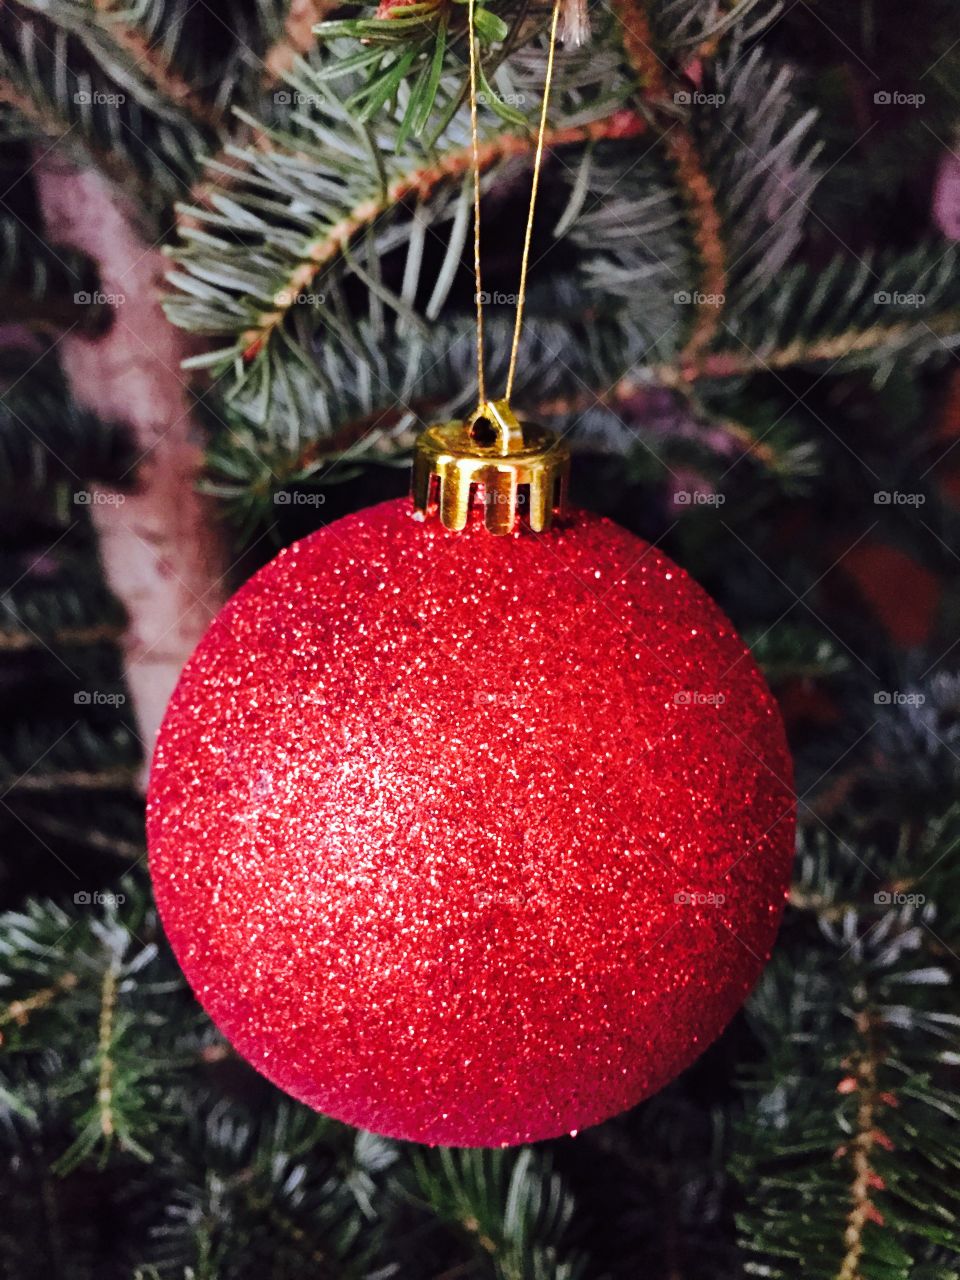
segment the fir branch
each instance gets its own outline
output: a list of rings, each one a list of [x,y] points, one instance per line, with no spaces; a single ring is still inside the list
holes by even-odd
[[[813,138],[818,119],[815,109],[798,110],[792,70],[767,57],[761,48],[747,49],[738,37],[720,60],[704,69],[700,94],[693,98],[704,160],[717,192],[717,204],[727,230],[728,276],[727,287],[737,309],[742,309],[778,278],[778,273],[795,257],[810,218],[810,206],[819,182],[818,159],[822,145]],[[709,115],[719,118],[711,128]]]
[[[929,337],[955,339],[960,327],[960,313],[932,317],[929,322],[894,320],[885,324],[878,323],[866,329],[851,329],[837,335],[821,338],[795,339],[782,346],[755,351],[746,348],[708,353],[688,362],[656,367],[655,372],[665,386],[677,386],[703,380],[739,378],[762,372],[827,363],[831,365],[876,353],[881,356],[924,336],[921,329],[926,328]]]
[[[50,107],[49,103],[33,96],[27,91],[19,77],[13,74],[11,65],[4,66],[4,58],[0,53],[0,102],[7,110],[8,118],[3,121],[4,133],[13,134],[9,113],[26,123],[30,131],[41,137],[55,137],[69,132],[70,125],[64,118]],[[103,162],[109,162],[106,153]]]
[[[92,18],[128,56],[139,72],[143,73],[160,95],[191,120],[198,128],[213,130],[219,127],[223,112],[208,103],[177,69],[159,40],[150,38],[141,27],[130,21],[131,11],[124,0],[92,0]]]
[[[84,847],[132,862],[139,862],[144,856],[144,843],[122,838],[116,831],[103,831],[91,826],[82,827],[75,821],[66,821],[50,813],[19,802],[16,809],[33,830],[59,838],[75,841]],[[62,805],[63,797],[58,795],[58,810]]]
[[[942,1195],[942,1170],[960,1165],[960,1146],[943,1121],[958,1119],[954,1103],[936,1085],[960,1023],[938,1000],[951,980],[941,960],[930,960],[936,935],[935,884],[903,906],[890,905],[890,895],[874,891],[876,879],[842,847],[821,839],[820,853],[832,863],[830,888],[811,896],[809,878],[814,865],[807,857],[800,905],[815,910],[820,922],[820,944],[803,934],[795,936],[804,956],[802,965],[783,950],[765,975],[752,1002],[754,1024],[765,1046],[764,1080],[743,1130],[746,1146],[734,1163],[746,1185],[749,1207],[741,1217],[742,1240],[750,1258],[747,1270],[771,1277],[791,1276],[799,1269],[814,1280],[860,1280],[881,1274],[895,1280],[948,1273],[922,1267],[937,1247],[954,1261],[960,1258],[960,1197]],[[837,910],[843,892],[855,900]],[[862,851],[876,867],[880,855]]]
[[[88,482],[119,480],[131,471],[134,459],[131,436],[124,422],[103,419],[79,406],[70,394],[62,374],[54,360],[29,358],[16,360],[3,370],[4,380],[13,384],[0,400],[0,491],[10,495],[26,487],[35,492],[57,480],[72,482],[71,500],[79,508],[91,504]],[[81,293],[72,308],[82,329],[87,312],[93,313],[93,329],[100,330],[95,294]]]
[[[363,1135],[355,1136],[329,1120],[274,1094],[266,1104],[249,1109],[227,1101],[192,1108],[174,1163],[176,1175],[161,1205],[148,1256],[168,1274],[171,1266],[197,1268],[213,1276],[238,1277],[269,1268],[271,1273],[287,1278],[307,1274],[357,1280],[372,1273],[377,1244],[373,1233],[358,1222],[352,1186],[359,1174],[372,1194],[383,1195],[385,1176],[395,1157],[387,1143],[387,1159],[366,1159]]]
[[[25,85],[39,80],[37,73],[28,73],[25,77],[0,46],[0,103],[9,108],[14,120],[25,126],[25,136],[49,141],[66,147],[71,142],[75,125],[65,107],[58,103],[56,108],[40,94],[39,83],[33,93]],[[95,164],[118,187],[128,186],[144,198],[147,193],[142,180],[129,158],[92,135],[83,141],[84,157]],[[5,132],[13,132],[8,121]]]
[[[753,39],[781,15],[784,7],[780,0],[732,0],[726,3],[718,3],[714,0],[658,0],[650,9],[660,47],[678,57],[693,49],[696,58],[706,59],[715,55],[724,37],[734,31],[741,41]]]
[[[139,744],[134,734],[122,724],[113,722],[106,726],[76,720],[67,722],[46,719],[9,722],[3,752],[0,756],[0,781],[4,787],[35,793],[52,793],[66,787],[99,791],[130,788],[135,778],[140,755]]]
[[[722,223],[713,186],[707,174],[694,136],[682,118],[661,127],[662,145],[673,166],[688,212],[692,238],[698,254],[700,277],[698,292],[705,300],[696,302],[695,318],[685,345],[684,360],[691,362],[712,343],[720,324],[723,302],[727,292],[726,253]],[[622,24],[624,49],[646,91],[648,101],[663,107],[669,102],[668,72],[658,54],[646,9],[640,0],[616,0],[614,9]]]
[[[370,196],[352,207],[320,235],[304,243],[298,253],[299,261],[273,291],[271,308],[255,317],[254,323],[238,336],[238,354],[248,361],[261,354],[300,297],[309,292],[318,275],[346,250],[365,228],[373,225],[380,217],[412,197],[426,202],[446,183],[463,178],[472,164],[472,150],[467,145],[442,154],[433,165],[413,165],[393,178],[381,196]],[[647,128],[643,118],[621,110],[608,119],[584,125],[547,131],[544,146],[550,149],[608,138],[625,139],[641,135]],[[536,135],[505,132],[484,140],[479,150],[479,168],[482,174],[514,157],[532,158],[536,148]],[[167,309],[175,321],[185,316],[185,305],[171,300]],[[202,209],[186,210],[186,216],[203,221]],[[180,259],[190,269],[190,259]]]
[[[196,174],[199,155],[210,145],[211,131],[174,106],[150,81],[131,56],[116,43],[90,7],[67,1],[53,13],[33,0],[7,0],[10,21],[0,35],[0,99],[14,107],[36,134],[94,164],[113,182],[130,190],[145,211],[156,217]]]
[[[101,648],[115,643],[123,633],[125,622],[123,611],[102,582],[89,545],[84,545],[79,531],[76,537],[69,538],[40,562],[40,568],[22,572],[22,561],[15,557],[0,557],[0,571],[9,575],[13,585],[0,594],[0,651],[16,653],[37,649]],[[116,676],[106,669],[101,677],[112,683]],[[99,688],[101,676],[98,672],[95,682]]]
[[[729,309],[717,349],[662,375],[667,382],[738,377],[761,371],[828,362],[833,367],[892,367],[893,360],[944,358],[960,339],[960,289],[957,282],[957,247],[935,242],[921,245],[906,255],[867,252],[861,258],[836,257],[814,274],[800,264],[779,272],[776,298],[771,299],[749,292],[746,307]]]
[[[574,1280],[584,1272],[586,1258],[569,1247],[567,1236],[574,1208],[572,1198],[547,1158],[539,1157],[531,1147],[517,1152],[442,1149],[430,1157],[414,1154],[413,1165],[420,1194],[425,1197],[434,1213],[463,1237],[479,1257],[491,1261],[498,1280]]]

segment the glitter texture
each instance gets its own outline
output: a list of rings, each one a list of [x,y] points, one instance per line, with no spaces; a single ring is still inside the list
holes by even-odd
[[[494,538],[475,526],[458,535],[413,519],[408,502],[395,500],[332,524],[286,550],[248,582],[215,619],[179,681],[159,738],[149,787],[148,834],[156,896],[170,941],[198,998],[239,1052],[276,1084],[320,1111],[382,1134],[449,1145],[500,1145],[549,1137],[597,1123],[663,1086],[713,1040],[745,998],[770,953],[784,901],[793,846],[791,764],[777,707],[743,644],[719,609],[685,573],[651,546],[602,518],[574,512],[547,534]]]

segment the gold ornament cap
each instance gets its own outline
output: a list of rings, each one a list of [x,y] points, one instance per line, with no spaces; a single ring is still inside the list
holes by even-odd
[[[455,532],[466,528],[473,505],[482,500],[486,530],[495,535],[511,534],[525,507],[530,528],[538,533],[549,528],[555,515],[565,504],[570,462],[569,450],[554,433],[535,423],[520,422],[505,399],[482,403],[470,418],[428,426],[418,440],[413,464],[412,493],[414,508],[423,518],[439,513],[442,525]]]

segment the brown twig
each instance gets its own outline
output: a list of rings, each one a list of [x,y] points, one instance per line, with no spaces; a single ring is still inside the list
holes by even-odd
[[[11,1002],[0,1014],[0,1025],[15,1021],[20,1028],[26,1025],[31,1014],[49,1005],[59,995],[74,989],[77,985],[77,976],[68,972],[51,985],[24,999]]]
[[[889,344],[892,338],[905,337],[918,328],[916,322],[905,322],[899,325],[876,325],[860,331],[849,331],[816,341],[799,339],[771,352],[755,352],[744,347],[742,351],[711,353],[691,357],[688,351],[683,352],[677,365],[661,366],[653,371],[665,385],[678,385],[705,379],[718,379],[743,376],[753,373],[818,362],[835,362],[851,354],[870,350]],[[934,335],[953,331],[960,319],[960,314],[951,313],[925,320],[923,325]]]
[[[139,768],[118,766],[96,772],[88,771],[69,771],[38,775],[28,775],[16,781],[15,788],[16,793],[49,793],[65,790],[98,791],[127,790],[136,789],[139,775]]]
[[[98,1054],[99,1062],[97,1100],[101,1131],[106,1138],[112,1137],[115,1129],[113,1117],[113,1091],[114,1063],[111,1054],[120,962],[118,957],[114,957],[104,975],[101,990],[101,1005],[98,1038]]]
[[[863,1052],[859,1055],[853,1072],[839,1083],[838,1093],[858,1093],[859,1101],[853,1138],[839,1150],[838,1155],[850,1157],[853,1175],[850,1191],[851,1207],[847,1217],[843,1240],[845,1253],[837,1274],[837,1280],[865,1280],[860,1266],[863,1253],[863,1233],[868,1221],[882,1226],[884,1220],[873,1199],[873,1192],[884,1189],[884,1182],[873,1166],[873,1151],[879,1146],[889,1149],[891,1140],[878,1128],[878,1114],[883,1105],[896,1105],[896,1100],[890,1095],[881,1094],[878,1088],[877,1077],[880,1055],[870,1014],[863,1010],[856,1018],[856,1027],[864,1042]]]
[[[109,624],[99,624],[86,627],[64,628],[45,638],[38,637],[29,632],[11,632],[0,631],[0,653],[13,653],[51,646],[58,648],[80,648],[96,645],[117,643],[123,633],[123,627]]]

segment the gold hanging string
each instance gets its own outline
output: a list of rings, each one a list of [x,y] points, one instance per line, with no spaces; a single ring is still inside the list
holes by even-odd
[[[557,30],[562,0],[555,0],[552,17],[548,56],[535,159],[533,168],[531,192],[524,242],[514,331],[505,394],[505,399],[509,402],[512,394],[522,329],[529,258],[541,166],[549,99],[552,80]]]
[[[552,82],[558,25],[562,0],[555,0],[552,15],[547,63],[527,219],[522,256],[516,315],[505,394],[505,400],[509,402],[513,388],[522,329],[530,251],[541,168],[549,100]],[[474,196],[474,267],[477,328],[476,338],[479,406],[486,404],[484,372],[484,340],[480,258],[480,182],[477,81],[478,77],[475,24],[475,0],[468,0],[468,24],[470,83],[470,105]]]
[[[475,23],[475,0],[468,0],[468,23],[471,124],[474,214],[474,235],[473,239],[476,322],[476,345],[478,402],[481,406],[486,402],[484,368],[484,338],[480,251],[480,177],[477,96],[477,57]]]

